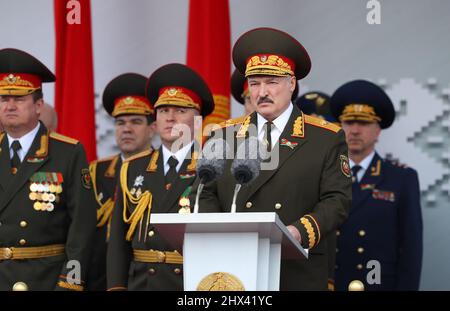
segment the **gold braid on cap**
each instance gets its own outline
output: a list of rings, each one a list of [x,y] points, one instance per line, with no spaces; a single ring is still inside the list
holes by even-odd
[[[193,91],[182,87],[166,87],[160,91],[159,97],[154,106],[156,108],[163,106],[175,106],[189,108],[193,108],[201,112],[201,101],[200,97],[196,95]]]
[[[262,75],[285,76],[294,76],[295,65],[292,61],[285,57],[278,55],[255,55],[248,59],[245,72],[245,77],[253,75]]]
[[[149,115],[154,113],[154,110],[152,109],[150,104],[146,98],[141,96],[123,96],[115,100],[114,107],[112,114],[113,117],[126,114],[130,114]]]
[[[339,117],[339,121],[357,121],[376,122],[380,122],[381,118],[376,114],[374,109],[372,106],[365,104],[349,104],[345,106],[345,107],[342,113]]]

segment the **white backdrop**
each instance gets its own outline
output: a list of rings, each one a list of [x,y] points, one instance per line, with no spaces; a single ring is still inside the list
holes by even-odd
[[[381,153],[401,160],[419,171],[422,191],[425,232],[425,252],[421,287],[428,290],[449,289],[450,268],[446,265],[450,260],[450,230],[447,223],[450,218],[450,151],[450,100],[450,47],[448,14],[450,10],[450,0],[409,0],[381,1],[381,25],[369,25],[366,20],[366,0],[230,0],[230,7],[233,43],[244,32],[254,27],[269,26],[287,31],[303,43],[311,55],[313,65],[311,74],[301,82],[300,93],[316,89],[331,93],[340,85],[352,79],[365,78],[382,84],[394,100],[398,113],[397,124],[383,133],[378,149]],[[137,72],[147,76],[158,67],[169,62],[185,62],[187,34],[188,0],[92,0],[92,13],[95,83],[96,93],[100,95],[109,80],[124,72]],[[0,47],[14,47],[26,50],[37,57],[54,70],[54,37],[52,0],[0,0],[1,20]],[[112,124],[97,100],[97,121],[98,155],[103,156],[113,152]],[[45,99],[53,104],[53,85],[44,86]],[[242,107],[233,100],[232,115],[237,117],[243,113]]]

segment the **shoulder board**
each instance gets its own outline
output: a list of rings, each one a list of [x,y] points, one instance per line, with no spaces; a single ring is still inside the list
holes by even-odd
[[[124,160],[124,162],[128,162],[144,157],[149,155],[152,154],[153,150],[151,147],[149,150],[146,150],[130,157]]]
[[[56,140],[64,142],[70,144],[77,144],[79,141],[75,139],[65,136],[55,132],[52,132],[48,135],[52,138]]]
[[[1,143],[5,134],[4,132],[0,132],[0,143]]]
[[[113,155],[103,158],[95,160],[97,163],[106,162],[112,161],[112,160],[118,156],[120,155],[116,154],[114,155]]]
[[[386,159],[387,162],[394,166],[401,168],[408,168],[408,166],[407,165],[402,163],[397,160],[391,159]]]
[[[326,129],[336,133],[341,129],[341,127],[335,124],[329,122],[323,119],[315,117],[308,115],[305,114],[304,116],[305,120],[305,123],[318,127]]]
[[[227,120],[220,123],[219,122],[219,127],[222,128],[223,128],[236,125],[238,124],[242,124],[245,120],[247,118],[247,114],[246,116],[242,116],[240,117]]]

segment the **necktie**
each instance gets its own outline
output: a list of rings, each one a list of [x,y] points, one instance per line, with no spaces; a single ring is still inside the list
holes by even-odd
[[[173,156],[172,156],[168,159],[169,169],[165,176],[166,186],[166,190],[169,190],[171,186],[176,179],[178,175],[176,169],[176,168],[178,164],[178,160]]]
[[[12,171],[14,175],[15,174],[19,168],[21,164],[21,162],[20,158],[18,154],[18,151],[22,148],[20,143],[18,140],[14,140],[12,143],[11,147],[13,150],[13,156],[11,160]]]
[[[362,167],[358,165],[355,165],[351,168],[352,172],[352,181],[353,183],[357,183],[359,182],[357,177],[357,173],[362,169]]]
[[[270,152],[271,152],[272,148],[272,145],[271,132],[273,124],[271,121],[267,121],[264,125],[264,143],[266,143],[267,151]]]

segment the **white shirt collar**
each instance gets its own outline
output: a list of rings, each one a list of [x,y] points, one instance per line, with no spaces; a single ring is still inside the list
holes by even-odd
[[[271,122],[275,125],[274,126],[271,132],[272,144],[272,148],[278,140],[285,127],[288,122],[290,117],[293,110],[293,106],[292,101],[287,108],[282,114]],[[258,113],[257,114],[258,139],[259,137],[260,141],[263,138],[264,134],[264,125],[268,120],[266,119]]]
[[[358,164],[362,168],[358,171],[357,176],[357,180],[360,181],[363,177],[365,173],[369,167],[375,155],[375,149]],[[356,164],[353,160],[349,159],[350,168],[353,168]]]
[[[32,130],[26,134],[19,138],[13,138],[8,134],[7,134],[9,146],[10,154],[10,158],[14,157],[13,156],[13,150],[11,147],[13,141],[18,140],[22,148],[18,151],[18,155],[21,161],[22,162],[29,150],[34,140],[34,139],[38,132],[40,127],[40,122],[38,122],[37,126]]]
[[[193,140],[189,144],[183,147],[174,153],[165,146],[162,143],[162,148],[164,167],[164,173],[166,174],[170,167],[168,163],[169,157],[174,156],[178,161],[178,163],[176,168],[177,172],[178,172],[189,151],[190,151],[193,144]]]

